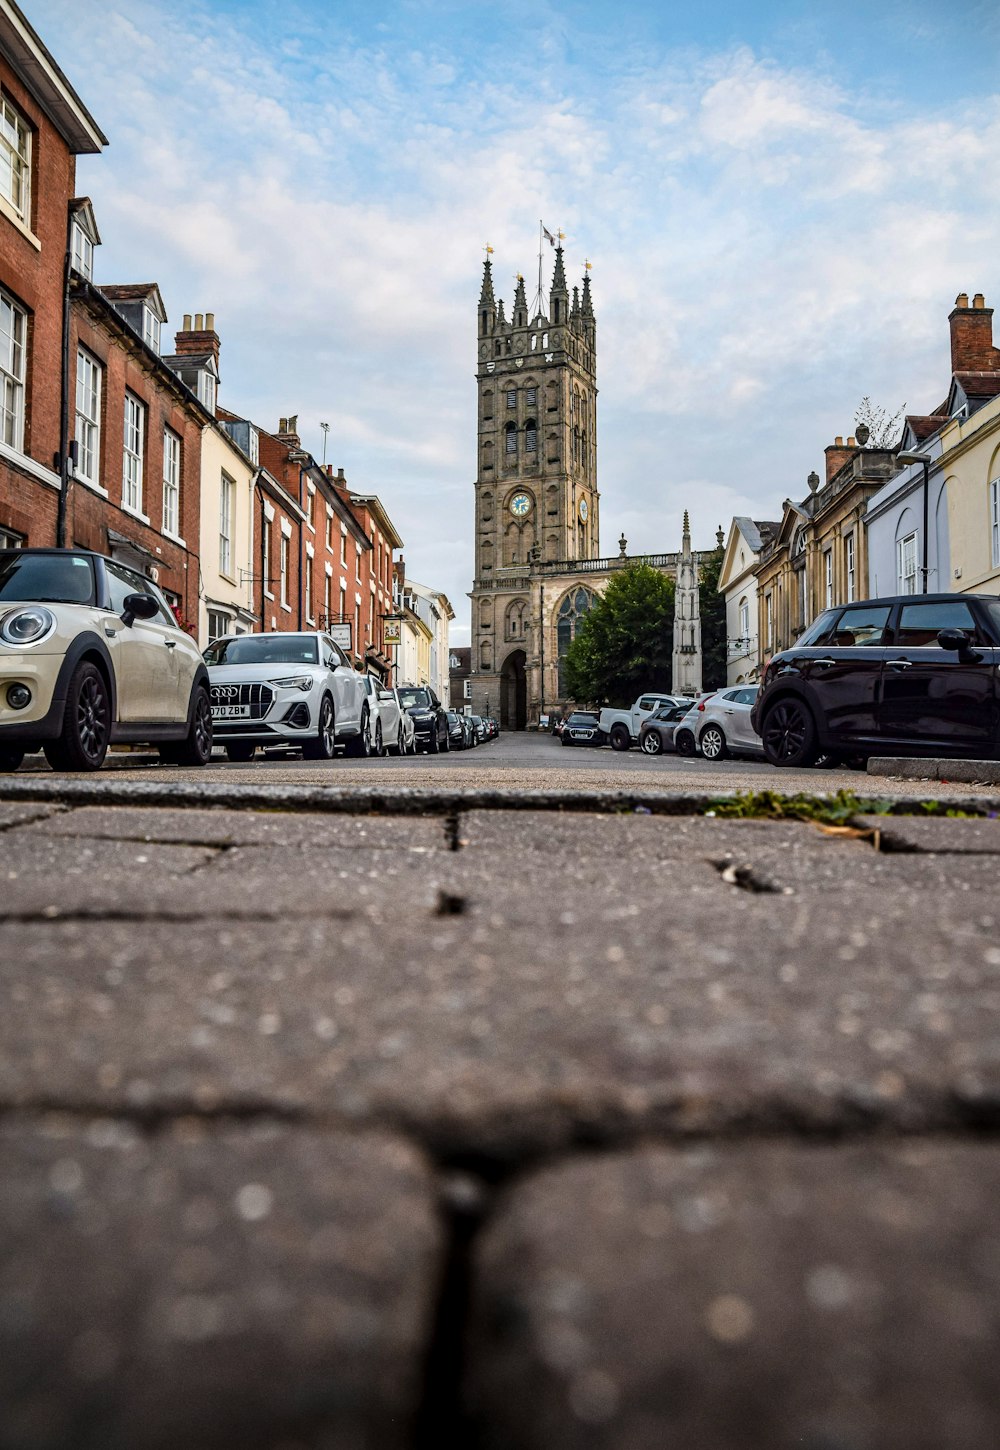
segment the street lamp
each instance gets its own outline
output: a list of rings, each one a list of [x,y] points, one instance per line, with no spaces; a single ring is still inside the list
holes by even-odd
[[[930,455],[924,452],[903,450],[896,453],[896,462],[905,465],[920,463],[923,471],[923,510],[922,567],[922,593],[926,594],[928,590],[929,558],[928,547],[929,483],[929,465],[934,461]]]

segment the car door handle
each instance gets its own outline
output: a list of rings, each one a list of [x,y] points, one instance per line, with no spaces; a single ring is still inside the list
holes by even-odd
[[[834,666],[837,662],[833,657],[826,657],[815,660],[814,663],[816,666],[825,668]]]
[[[912,662],[906,659],[896,659],[898,660],[886,661],[888,668],[898,671],[902,671],[911,667]]]

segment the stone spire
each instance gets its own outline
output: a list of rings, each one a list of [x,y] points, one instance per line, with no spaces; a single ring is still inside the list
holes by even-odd
[[[550,293],[550,319],[553,324],[563,324],[567,321],[569,297],[564,266],[564,254],[561,245],[556,248],[556,256]]]
[[[582,288],[582,303],[581,308],[584,318],[588,320],[593,320],[594,316],[590,285],[590,276],[589,271],[585,271]]]
[[[515,328],[527,326],[527,303],[523,276],[519,275],[513,304],[512,323]]]
[[[697,565],[692,551],[688,510],[683,515],[682,547],[677,566],[671,688],[674,693],[695,696],[702,692],[702,663],[700,605]]]
[[[488,255],[485,261],[479,305],[480,336],[489,336],[493,331],[495,326],[497,313],[493,287],[492,268]]]
[[[505,309],[502,297],[497,303],[496,324],[498,328],[502,328],[506,327]]]
[[[570,316],[572,321],[578,320],[580,316],[580,312],[579,291],[578,287],[574,284],[572,295],[572,306]]]

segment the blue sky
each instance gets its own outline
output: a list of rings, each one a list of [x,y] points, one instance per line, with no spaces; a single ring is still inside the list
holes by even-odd
[[[456,609],[455,642],[467,641],[475,464],[475,319],[484,243],[493,245],[497,291],[510,303],[515,272],[535,275],[539,217],[564,231],[571,279],[590,258],[598,327],[599,449],[603,553],[615,553],[622,530],[632,551],[676,548],[685,507],[700,547],[737,512],[773,518],[786,495],[799,496],[835,434],[849,434],[860,397],[923,413],[945,396],[948,368],[947,314],[959,290],[1000,300],[1000,10],[985,3],[669,3],[530,0],[25,0],[27,13],[111,141],[104,155],[80,160],[77,191],[92,196],[102,234],[97,281],[159,281],[174,328],[184,312],[214,311],[222,341],[222,402],[268,426],[296,412],[306,445],[321,456],[320,420],[331,422],[328,460],[345,468],[352,486],[379,492],[405,540],[408,572],[447,593]]]

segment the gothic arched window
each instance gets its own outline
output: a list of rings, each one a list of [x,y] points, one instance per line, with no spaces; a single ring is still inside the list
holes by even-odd
[[[524,638],[527,629],[528,601],[524,599],[519,599],[511,602],[507,609],[505,619],[505,637],[509,640],[519,640]]]
[[[570,591],[560,604],[557,615],[557,637],[559,692],[561,696],[565,696],[566,690],[564,673],[565,669],[565,656],[570,644],[577,634],[580,623],[593,604],[594,598],[590,592],[581,586]]]

